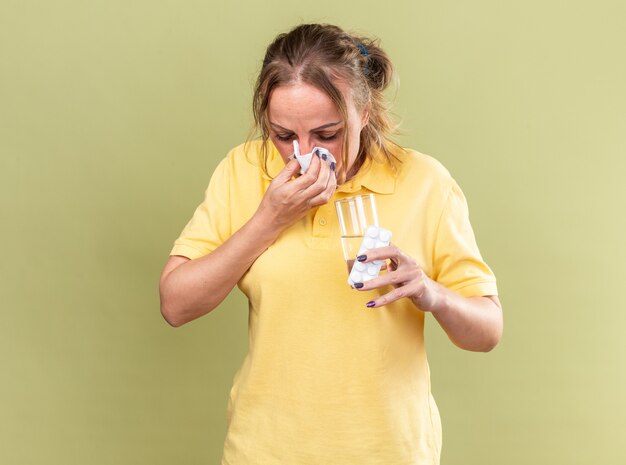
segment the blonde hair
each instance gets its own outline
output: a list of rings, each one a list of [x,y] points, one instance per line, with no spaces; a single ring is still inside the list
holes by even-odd
[[[254,125],[249,140],[258,129],[263,140],[261,157],[267,174],[267,143],[270,133],[267,112],[271,93],[276,87],[296,82],[305,82],[325,92],[336,106],[347,129],[348,114],[346,101],[334,81],[339,80],[347,83],[358,111],[368,109],[368,122],[360,133],[360,145],[355,164],[359,165],[373,158],[377,148],[392,168],[396,169],[400,159],[393,153],[393,149],[405,150],[391,140],[391,136],[398,133],[398,125],[392,118],[389,105],[383,93],[394,77],[393,65],[387,55],[380,47],[377,40],[352,35],[333,25],[321,24],[301,24],[289,32],[278,35],[268,47],[255,87],[253,101]],[[345,130],[343,141],[343,166],[347,166],[348,138]]]

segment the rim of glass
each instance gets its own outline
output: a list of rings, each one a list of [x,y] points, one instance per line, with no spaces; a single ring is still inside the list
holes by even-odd
[[[336,200],[335,204],[352,201],[357,198],[367,198],[374,199],[374,194],[372,193],[368,193],[370,194],[360,194],[354,195],[340,199]]]

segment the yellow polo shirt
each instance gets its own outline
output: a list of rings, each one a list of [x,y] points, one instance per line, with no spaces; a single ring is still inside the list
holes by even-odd
[[[395,465],[438,464],[442,442],[440,416],[431,393],[429,370],[424,344],[424,315],[407,298],[377,309],[367,309],[365,303],[391,288],[362,292],[349,288],[333,201],[350,195],[374,192],[381,226],[393,231],[392,242],[418,261],[430,278],[465,296],[497,295],[495,276],[480,256],[469,220],[466,199],[448,171],[432,157],[410,150],[399,155],[402,161],[398,176],[385,164],[373,162],[337,190],[331,201],[288,228],[254,263],[237,285],[249,299],[249,351],[234,378],[227,409],[228,428],[221,465]],[[170,252],[193,259],[209,254],[249,220],[256,210],[271,180],[263,173],[258,156],[261,141],[253,141],[245,152],[243,145],[234,148],[216,168],[204,198]],[[268,164],[270,176],[274,176],[285,166],[276,148],[270,142]]]

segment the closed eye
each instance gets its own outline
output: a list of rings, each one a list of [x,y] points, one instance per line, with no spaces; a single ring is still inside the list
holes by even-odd
[[[330,135],[326,135],[318,134],[317,137],[322,141],[331,141],[337,138],[339,131],[335,133]],[[285,141],[284,142],[292,140],[294,138],[294,134],[275,134],[276,138],[281,141]]]
[[[330,135],[326,136],[324,135],[320,135],[318,136],[320,140],[325,141],[329,141],[333,140],[337,137],[338,133],[337,133]]]
[[[288,135],[284,135],[276,134],[276,138],[281,141],[288,141],[292,139],[294,135],[292,134]]]

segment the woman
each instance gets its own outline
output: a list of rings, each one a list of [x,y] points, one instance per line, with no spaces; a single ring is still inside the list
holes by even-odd
[[[439,414],[432,395],[423,338],[424,314],[430,311],[456,345],[466,350],[490,351],[501,338],[502,316],[494,275],[481,258],[469,221],[465,197],[448,172],[433,158],[391,143],[393,127],[382,92],[392,79],[392,63],[375,42],[351,35],[334,26],[309,24],[278,36],[267,50],[255,91],[253,110],[262,138],[234,148],[215,170],[203,201],[177,240],[160,280],[161,312],[170,325],[179,326],[212,311],[237,284],[249,299],[249,352],[235,377],[228,404],[228,427],[222,465],[287,464],[439,464],[441,437]],[[388,270],[356,290],[348,287],[333,203],[342,197],[372,192],[376,195],[381,225],[393,231],[393,244],[373,251],[361,261],[388,260]],[[300,165],[292,157],[294,139],[299,142],[302,154],[319,145],[329,150],[338,162],[332,166],[314,156],[308,171],[299,176]]]

